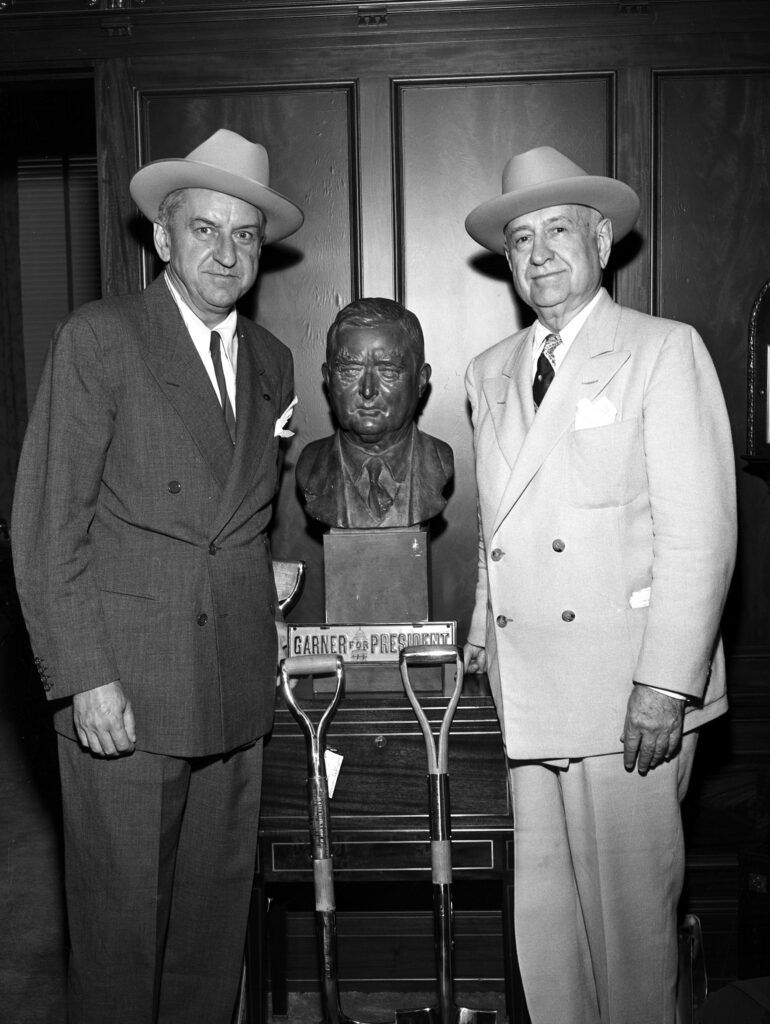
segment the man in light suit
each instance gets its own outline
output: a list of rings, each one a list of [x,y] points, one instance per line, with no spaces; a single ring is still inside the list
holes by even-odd
[[[234,132],[219,130],[182,160],[158,160],[140,169],[131,182],[131,195],[154,226],[155,245],[166,271],[140,295],[102,300],[76,310],[56,331],[22,451],[13,510],[12,541],[17,585],[43,685],[55,708],[63,798],[67,902],[70,933],[69,1024],[229,1024],[236,1000],[255,859],[263,740],[272,720],[277,656],[276,599],[266,532],[277,487],[279,447],[293,396],[292,355],[273,335],[235,312],[235,303],[256,280],[261,245],[297,231],[304,217],[294,204],[270,188],[267,152]]]
[[[689,778],[698,727],[726,710],[724,658],[718,628],[735,558],[734,458],[724,401],[711,358],[693,328],[619,307],[600,285],[613,241],[631,230],[640,208],[634,191],[615,179],[591,176],[556,150],[545,147],[514,156],[504,169],[502,194],[474,209],[465,228],[482,246],[507,255],[517,293],[537,314],[535,322],[472,360],[465,378],[473,416],[480,526],[480,552],[476,602],[465,653],[468,669],[487,672],[501,720],[509,763],[515,827],[516,939],[524,988],[533,1024],[674,1024],[677,965],[676,908],[685,871],[680,806]]]
[[[306,445],[297,463],[296,477],[308,515],[336,528],[374,528],[407,526],[425,522],[439,514],[447,504],[443,493],[453,474],[453,453],[449,444],[418,429],[413,420],[432,370],[424,358],[424,338],[418,317],[399,303],[387,298],[360,298],[340,310],[328,331],[326,358],[322,372],[338,427],[336,433]]]

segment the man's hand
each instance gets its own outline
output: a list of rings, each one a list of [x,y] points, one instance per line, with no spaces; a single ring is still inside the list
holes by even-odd
[[[621,739],[624,744],[624,768],[631,773],[638,762],[638,774],[643,775],[674,756],[679,747],[682,735],[685,702],[644,685],[634,684],[628,701],[624,729]]]
[[[464,669],[466,673],[485,673],[487,665],[486,649],[467,642],[464,647],[463,654]]]
[[[91,750],[94,755],[105,757],[117,757],[129,754],[134,750],[136,735],[134,713],[119,681],[115,681],[98,687],[75,694],[73,698],[73,719],[76,733],[82,746]]]

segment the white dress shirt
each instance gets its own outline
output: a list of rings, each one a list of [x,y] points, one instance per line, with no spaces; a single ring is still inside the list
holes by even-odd
[[[532,348],[532,378],[534,383],[538,358],[542,352],[545,339],[548,335],[558,333],[562,343],[556,347],[553,353],[553,360],[555,371],[557,371],[571,345],[599,299],[601,292],[601,288],[587,305],[582,309],[558,332],[554,332],[539,321],[535,321]]]
[[[237,417],[236,404],[235,400],[238,338],[236,329],[237,325],[237,311],[233,308],[218,326],[211,328],[207,327],[183,298],[166,273],[164,277],[171,294],[175,301],[197,351],[210,378],[217,397],[222,402],[210,352],[210,338],[212,330],[216,330],[221,339],[220,345],[222,358],[221,362],[228,395],[234,413]]]

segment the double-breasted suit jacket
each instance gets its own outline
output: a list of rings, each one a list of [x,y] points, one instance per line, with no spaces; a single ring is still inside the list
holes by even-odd
[[[37,663],[49,698],[57,699],[119,679],[135,711],[139,749],[178,756],[197,756],[230,751],[266,733],[272,720],[276,662],[275,593],[266,531],[277,486],[278,444],[274,424],[294,396],[291,353],[266,330],[238,316],[237,441],[232,445],[215,391],[164,280],[158,279],[141,295],[104,300],[79,309],[57,330],[27,433],[19,467],[12,525],[14,561],[18,588]],[[74,737],[68,701],[56,714],[56,729]]]
[[[480,523],[479,576],[469,642],[486,647],[490,682],[499,712],[509,757],[522,760],[578,757],[619,751],[627,702],[633,681],[681,692],[693,698],[685,716],[685,730],[693,729],[726,709],[724,662],[718,628],[735,558],[734,456],[725,405],[714,367],[701,339],[691,327],[621,308],[604,292],[569,349],[536,416],[532,398],[532,328],[520,331],[473,359],[465,381],[473,416]],[[600,414],[598,425],[582,427],[581,399]]]

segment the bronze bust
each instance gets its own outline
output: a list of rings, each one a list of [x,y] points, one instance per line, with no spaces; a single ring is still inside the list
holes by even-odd
[[[368,528],[416,525],[435,517],[447,503],[442,493],[453,474],[453,454],[450,445],[417,429],[414,416],[431,374],[431,368],[424,360],[424,340],[418,317],[397,302],[383,298],[361,298],[341,309],[328,331],[326,357],[322,372],[338,427],[334,434],[306,445],[296,466],[296,478],[309,516],[331,526],[341,528]]]

